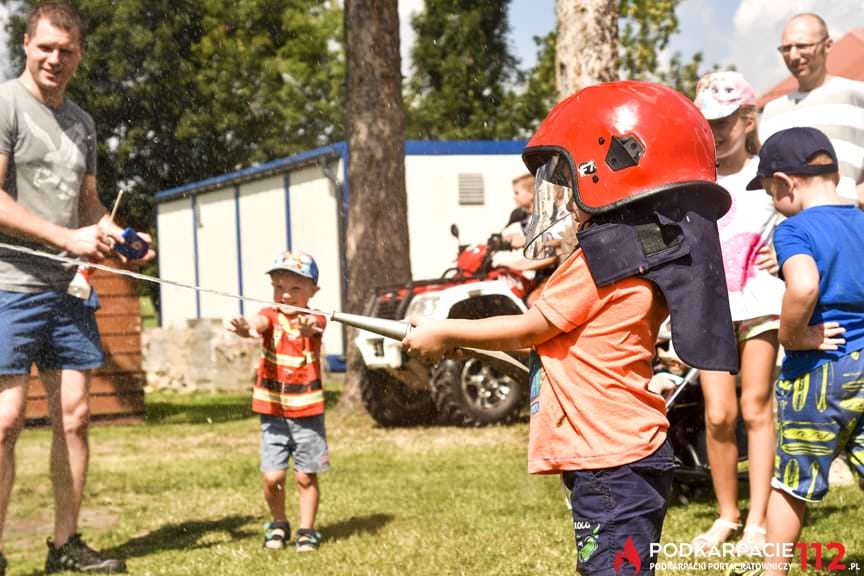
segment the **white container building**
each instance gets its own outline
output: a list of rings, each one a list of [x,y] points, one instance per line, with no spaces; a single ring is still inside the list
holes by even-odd
[[[156,195],[160,277],[206,289],[269,301],[273,294],[265,272],[282,250],[300,250],[315,256],[320,270],[320,290],[310,304],[323,310],[341,310],[346,300],[344,243],[349,192],[347,176],[347,145],[343,142],[160,192]],[[527,172],[520,158],[526,141],[406,141],[405,166],[412,275],[415,279],[436,277],[453,264],[457,251],[457,240],[450,235],[451,224],[458,225],[462,243],[483,243],[491,233],[502,230],[514,206],[511,179]],[[161,321],[163,326],[183,326],[190,319],[228,318],[240,313],[253,315],[262,304],[185,288],[161,285]],[[345,345],[342,327],[334,323],[325,331],[324,348],[332,370],[343,366]]]

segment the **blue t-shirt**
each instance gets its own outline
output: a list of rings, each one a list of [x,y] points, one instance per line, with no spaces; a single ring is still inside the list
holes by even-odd
[[[804,254],[813,257],[819,271],[819,298],[809,325],[835,321],[846,329],[844,336],[846,343],[834,351],[787,351],[780,376],[785,379],[795,378],[828,361],[835,360],[864,347],[864,212],[851,205],[823,205],[809,208],[782,222],[774,232],[774,244],[781,269],[786,260],[795,255]]]

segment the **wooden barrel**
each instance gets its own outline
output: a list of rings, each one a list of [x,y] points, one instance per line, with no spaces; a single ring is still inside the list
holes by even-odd
[[[145,408],[144,395],[145,376],[142,369],[141,328],[138,288],[135,280],[114,274],[91,270],[90,278],[102,304],[96,315],[106,359],[103,367],[93,371],[90,386],[90,401],[92,420],[97,421],[122,422],[143,422]],[[29,385],[26,415],[28,424],[45,424],[48,420],[48,408],[45,390],[34,367]],[[120,262],[106,262],[107,265],[118,266]]]

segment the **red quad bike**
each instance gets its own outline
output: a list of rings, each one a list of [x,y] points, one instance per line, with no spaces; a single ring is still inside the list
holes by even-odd
[[[480,426],[512,422],[528,400],[528,383],[503,374],[477,358],[445,359],[432,366],[404,353],[399,342],[361,330],[355,340],[364,360],[365,370],[361,385],[364,407],[381,426],[399,426],[438,423],[468,426]],[[473,319],[526,312],[525,298],[535,284],[524,272],[506,267],[496,267],[492,264],[494,253],[512,249],[498,234],[493,234],[485,244],[460,245],[455,267],[447,270],[440,278],[413,281],[408,284],[378,287],[369,299],[364,313],[370,316],[398,320],[408,320],[420,317]],[[453,224],[450,231],[458,239],[458,228]]]

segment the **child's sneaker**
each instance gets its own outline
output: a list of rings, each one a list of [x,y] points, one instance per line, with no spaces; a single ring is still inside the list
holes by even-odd
[[[86,545],[79,534],[74,534],[63,546],[55,547],[50,537],[47,542],[48,550],[44,571],[48,574],[65,571],[95,573],[126,573],[126,564],[121,560],[102,557],[100,553]]]
[[[312,529],[298,529],[296,539],[296,550],[299,552],[315,551],[319,548],[321,540],[321,533]]]
[[[263,547],[272,550],[280,550],[285,548],[286,544],[290,539],[291,533],[290,523],[286,521],[270,522],[265,525],[266,530],[264,540]]]

